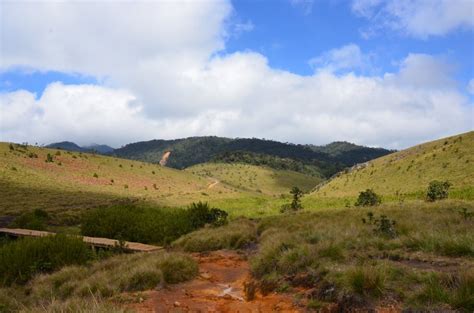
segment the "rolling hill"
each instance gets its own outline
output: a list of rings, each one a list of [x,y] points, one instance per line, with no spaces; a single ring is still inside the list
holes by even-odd
[[[423,198],[428,183],[433,180],[449,181],[452,185],[450,197],[474,200],[474,131],[454,136],[418,145],[371,161],[357,166],[348,171],[339,174],[310,195],[307,200],[328,197],[336,198],[347,197],[355,198],[360,191],[370,188],[389,199],[395,199],[401,196],[415,198]]]
[[[217,159],[221,160],[226,154],[239,152],[243,152],[260,156],[265,155],[283,159],[292,160],[314,168],[323,175],[327,177],[348,166],[393,152],[385,149],[363,147],[345,143],[339,143],[337,153],[327,147],[323,147],[319,150],[314,146],[285,143],[270,140],[251,138],[238,138],[234,139],[221,137],[209,136],[207,137],[194,137],[171,140],[156,140],[133,143],[114,150],[113,154],[120,157],[154,163],[158,163],[165,152],[171,152],[166,166],[182,169],[196,164],[208,162]],[[271,167],[271,164],[264,164]]]
[[[276,195],[287,194],[292,187],[296,186],[305,191],[310,190],[323,180],[322,178],[313,176],[305,175],[294,171],[284,170],[276,170],[271,168],[246,164],[210,163],[206,163],[193,166],[185,170],[200,176],[212,178],[220,182],[236,188],[248,191],[261,193],[267,195]]]
[[[0,215],[17,215],[24,211],[40,208],[52,211],[66,213],[80,209],[108,205],[123,201],[138,201],[166,206],[183,206],[195,201],[212,199],[217,201],[221,199],[238,199],[245,196],[242,192],[220,185],[210,189],[208,187],[213,181],[187,172],[151,164],[99,155],[4,143],[0,143],[0,211]]]

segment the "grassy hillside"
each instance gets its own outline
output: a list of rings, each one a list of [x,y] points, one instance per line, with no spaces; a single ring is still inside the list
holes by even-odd
[[[167,206],[183,206],[198,200],[208,201],[211,199],[216,201],[233,199],[237,201],[243,197],[249,197],[240,192],[221,184],[209,188],[212,180],[183,171],[163,167],[151,164],[98,155],[27,146],[13,145],[6,143],[0,143],[0,210],[0,215],[17,215],[24,211],[38,208],[70,214],[72,210],[108,205],[123,201],[138,201]],[[52,157],[51,162],[46,162],[48,154]]]
[[[206,163],[193,166],[185,170],[203,177],[211,177],[220,182],[243,190],[261,193],[267,195],[274,195],[287,194],[290,189],[294,186],[298,186],[301,190],[309,191],[323,180],[318,177],[306,175],[297,172],[285,170],[277,170],[267,167],[261,167],[253,165],[243,164],[211,163]]]
[[[474,199],[474,132],[470,132],[426,143],[395,153],[376,159],[338,176],[307,197],[306,201],[327,198],[356,197],[360,191],[370,188],[389,199],[397,199],[401,193],[403,196],[422,198],[429,182],[433,180],[448,180],[452,185],[450,197],[455,198]]]

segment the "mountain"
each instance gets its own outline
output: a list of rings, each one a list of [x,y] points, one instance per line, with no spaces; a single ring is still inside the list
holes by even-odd
[[[474,199],[474,150],[474,131],[418,145],[368,162],[354,167],[346,172],[342,172],[308,196],[313,198],[324,197],[356,197],[360,191],[370,188],[389,199],[396,199],[401,194],[409,197],[422,198],[430,181],[435,180],[449,181],[452,185],[450,196],[456,198]]]
[[[63,141],[61,142],[53,143],[46,146],[46,148],[60,149],[62,150],[78,152],[87,152],[87,150],[72,142],[67,141]]]
[[[320,152],[326,153],[335,158],[342,163],[350,165],[366,162],[373,159],[386,155],[390,153],[395,152],[395,150],[389,150],[382,148],[375,148],[362,146],[347,142],[343,141],[338,141],[322,146],[308,145],[312,150]]]
[[[167,166],[182,169],[196,164],[209,162],[214,159],[225,158],[225,154],[236,152],[245,152],[257,155],[266,155],[285,159],[289,159],[318,168],[323,175],[328,177],[345,167],[354,165],[361,160],[367,160],[373,157],[391,153],[389,150],[363,147],[359,150],[353,149],[348,156],[344,154],[332,155],[325,151],[317,151],[314,146],[286,143],[270,140],[251,138],[238,138],[234,139],[221,137],[210,136],[206,137],[194,137],[171,140],[154,140],[129,144],[121,148],[114,150],[113,155],[126,158],[154,163],[158,163],[166,152],[171,152],[167,161]]]
[[[62,150],[78,152],[96,152],[102,154],[108,154],[113,152],[115,150],[111,147],[106,145],[97,144],[93,144],[86,146],[80,146],[72,142],[67,141],[63,141],[61,142],[53,143],[46,146],[48,148],[60,149]]]
[[[114,150],[115,149],[107,145],[101,144],[92,144],[87,146],[81,147],[89,151],[95,151],[101,154],[108,154],[113,152]]]

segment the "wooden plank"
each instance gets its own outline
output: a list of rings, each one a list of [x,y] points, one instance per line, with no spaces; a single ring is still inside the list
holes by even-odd
[[[0,228],[0,232],[11,236],[20,237],[42,237],[51,235],[55,235],[57,233],[50,232],[33,230],[25,229],[20,229]],[[115,247],[119,245],[119,241],[114,239],[95,237],[82,236],[84,242],[92,246],[96,247],[111,248]],[[139,252],[150,252],[160,250],[164,247],[157,246],[134,242],[124,241],[124,249],[128,251]]]

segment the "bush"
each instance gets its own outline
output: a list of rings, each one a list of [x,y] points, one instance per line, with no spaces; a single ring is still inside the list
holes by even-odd
[[[117,206],[106,208],[101,208],[88,211],[82,216],[81,231],[84,236],[92,236],[103,237],[147,243],[168,244],[185,234],[195,230],[207,224],[218,226],[227,223],[227,212],[213,208],[211,209],[208,204],[199,202],[198,204],[194,203],[187,209],[169,209],[145,207],[127,206]]]
[[[50,218],[47,212],[41,209],[36,209],[32,212],[24,213],[15,219],[10,225],[11,226],[17,228],[21,228],[37,230],[45,230],[47,221]]]
[[[359,195],[357,201],[355,202],[355,206],[372,206],[379,205],[381,202],[381,198],[371,189],[366,189],[366,191],[362,191]]]
[[[10,285],[13,283],[25,283],[35,274],[43,272],[50,272],[70,264],[83,264],[92,258],[92,250],[79,238],[60,235],[37,238],[23,238],[7,243],[0,247],[0,283],[3,285]]]
[[[445,182],[435,180],[430,182],[427,190],[426,197],[427,201],[434,202],[434,201],[448,198],[449,190],[451,186],[451,184],[447,181],[443,181]]]

